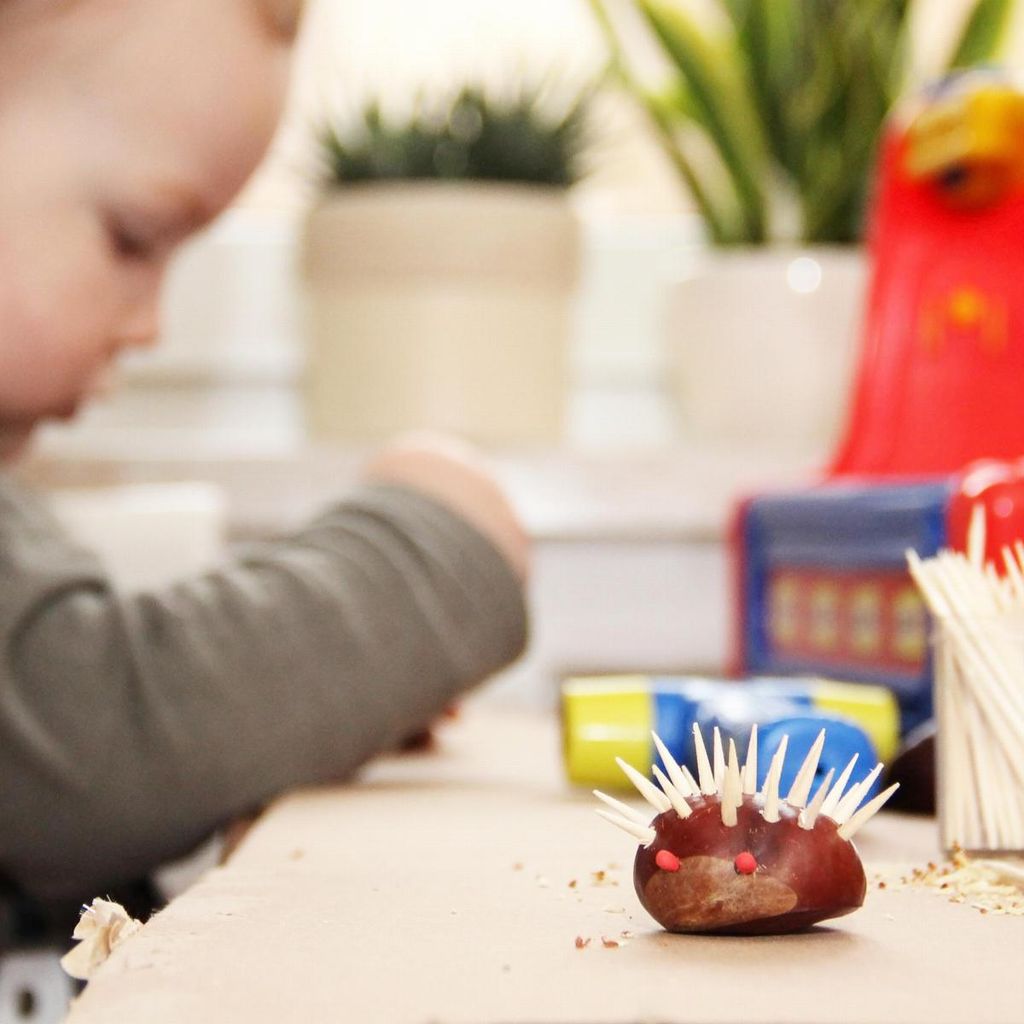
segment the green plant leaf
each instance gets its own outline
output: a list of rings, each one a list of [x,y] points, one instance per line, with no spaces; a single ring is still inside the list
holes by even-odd
[[[400,124],[389,124],[375,100],[366,105],[357,126],[347,130],[332,124],[320,132],[320,148],[329,181],[336,186],[368,181],[406,179],[464,179],[505,181],[562,187],[572,184],[580,173],[579,158],[586,143],[584,125],[591,89],[584,89],[559,113],[546,108],[543,88],[524,85],[511,98],[493,99],[480,88],[466,87],[448,100],[420,101],[414,115]]]
[[[639,8],[684,82],[693,105],[694,118],[711,139],[734,186],[745,228],[746,241],[763,241],[767,233],[766,199],[763,186],[766,169],[766,147],[734,39],[715,40],[709,33],[702,31],[682,9],[657,0],[639,0]]]
[[[587,0],[609,47],[609,76],[627,90],[646,110],[667,158],[683,181],[704,224],[710,241],[718,246],[737,241],[736,218],[729,215],[725,203],[707,188],[701,175],[682,147],[679,136],[680,125],[695,118],[696,111],[685,81],[677,78],[669,89],[658,91],[647,88],[635,77],[611,19],[602,0]]]
[[[653,97],[626,73],[619,78],[646,105],[698,208],[709,220],[711,237],[724,243],[766,239],[769,206],[786,213],[794,205],[802,223],[793,226],[775,217],[776,234],[798,231],[806,241],[847,242],[861,237],[866,198],[886,117],[906,86],[914,0],[717,0],[718,22],[729,31],[719,31],[714,19],[695,21],[676,0],[620,0],[642,17],[678,77],[679,89]],[[1003,47],[1016,0],[973,0],[950,59],[954,68],[995,58]],[[624,65],[629,34],[620,35],[606,16],[604,29],[617,62]],[[592,8],[605,12],[605,0],[590,0]]]
[[[711,242],[720,245],[733,244],[747,240],[745,223],[738,213],[738,207],[733,193],[730,199],[714,192],[684,148],[680,136],[686,130],[688,118],[680,117],[680,111],[690,108],[688,102],[679,98],[685,91],[681,83],[677,83],[671,94],[637,90],[636,94],[644,104],[658,133],[667,156],[682,178],[705,225]]]
[[[727,8],[733,21],[739,46],[747,65],[752,97],[762,123],[767,144],[774,159],[790,174],[794,171],[799,139],[794,137],[787,115],[787,105],[801,74],[799,55],[793,43],[798,31],[800,12],[800,0],[727,0]]]
[[[1005,41],[1011,13],[1014,6],[1014,0],[978,0],[967,17],[959,37],[955,45],[948,65],[949,69],[969,67],[989,61],[998,55]]]

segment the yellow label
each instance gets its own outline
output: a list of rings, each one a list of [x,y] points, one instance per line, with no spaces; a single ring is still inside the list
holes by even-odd
[[[650,680],[646,676],[624,676],[578,677],[563,683],[561,702],[564,759],[569,779],[575,783],[618,789],[631,785],[614,760],[618,755],[646,776],[653,759],[651,732],[654,726]]]

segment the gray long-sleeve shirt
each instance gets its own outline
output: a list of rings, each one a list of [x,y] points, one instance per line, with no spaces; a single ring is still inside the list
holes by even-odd
[[[97,892],[189,850],[216,827],[291,786],[346,777],[363,761],[423,725],[455,695],[519,655],[525,641],[526,619],[521,586],[491,542],[448,510],[415,492],[385,485],[364,489],[293,536],[248,549],[227,567],[160,592],[128,597],[115,594],[94,556],[67,540],[39,502],[10,481],[0,480],[0,875],[44,900]]]

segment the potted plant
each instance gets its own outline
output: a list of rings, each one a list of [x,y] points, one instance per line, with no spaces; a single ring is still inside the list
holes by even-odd
[[[577,95],[556,114],[539,88],[502,100],[470,86],[444,102],[422,103],[412,116],[392,123],[375,102],[365,108],[354,127],[330,126],[320,137],[328,175],[306,223],[302,260],[310,313],[306,396],[310,431],[316,437],[373,442],[398,431],[420,427],[451,430],[484,444],[529,444],[557,440],[561,430],[571,309],[579,259],[578,227],[566,194],[579,172],[584,99]]]
[[[692,197],[710,245],[690,273],[669,287],[665,312],[666,345],[685,426],[701,441],[768,446],[818,459],[830,450],[838,430],[861,303],[863,257],[859,247],[876,146],[884,119],[908,83],[911,0],[713,0],[697,15],[684,3],[659,0],[589,0],[611,50],[610,72],[643,104],[666,152]],[[993,58],[1004,38],[1013,0],[974,0],[944,63],[949,69]],[[648,46],[637,60],[637,43]]]

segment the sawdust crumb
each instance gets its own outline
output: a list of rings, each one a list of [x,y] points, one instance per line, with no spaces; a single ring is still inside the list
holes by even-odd
[[[908,874],[877,877],[878,887],[896,889],[924,888],[942,894],[952,903],[966,903],[983,914],[991,913],[1018,916],[1024,916],[1024,862],[1019,858],[993,859],[970,856],[958,847],[954,847],[947,862],[940,864],[930,860],[925,868],[913,867]]]

